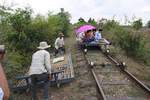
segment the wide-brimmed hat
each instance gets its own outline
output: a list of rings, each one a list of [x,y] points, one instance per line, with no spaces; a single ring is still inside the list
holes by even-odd
[[[39,47],[36,48],[41,49],[46,49],[52,46],[50,45],[48,45],[47,42],[43,41],[39,43]]]
[[[63,33],[59,33],[59,36],[64,36],[64,34]]]
[[[5,45],[0,45],[0,53],[5,53]]]

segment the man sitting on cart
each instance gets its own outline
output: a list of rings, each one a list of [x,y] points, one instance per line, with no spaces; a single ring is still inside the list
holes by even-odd
[[[83,39],[83,43],[89,44],[90,43],[95,40],[94,35],[92,30],[89,30],[85,32],[85,35]]]
[[[107,40],[104,38],[102,38],[101,31],[102,33],[102,29],[100,29],[96,31],[96,29],[93,30],[95,41],[95,42],[99,42],[104,43],[107,45],[108,45],[112,44]]]

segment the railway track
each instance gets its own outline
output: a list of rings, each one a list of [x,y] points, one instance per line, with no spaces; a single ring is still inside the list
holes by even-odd
[[[111,56],[108,53],[104,54],[98,50],[90,50],[84,55],[84,59],[89,66],[89,67],[97,85],[98,95],[97,94],[98,100],[149,100],[150,94],[150,89],[146,86],[130,73],[126,70],[125,69],[125,63],[122,63],[116,60]]]
[[[76,54],[76,61],[77,65],[78,66],[74,67],[76,80],[79,82],[79,85],[78,85],[80,89],[81,90],[77,92],[81,95],[78,96],[78,100],[99,100],[98,97],[98,95],[96,83],[93,78],[92,74],[84,57],[85,57],[83,52],[82,52],[80,47],[77,46],[79,45],[75,45],[76,50],[75,54],[76,52],[75,56]]]

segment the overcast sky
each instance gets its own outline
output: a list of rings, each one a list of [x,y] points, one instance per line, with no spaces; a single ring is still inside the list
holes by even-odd
[[[14,7],[23,7],[30,6],[33,10],[35,14],[39,13],[45,15],[46,15],[48,11],[52,11],[55,13],[59,12],[61,7],[62,8],[63,8],[70,13],[72,17],[71,22],[75,22],[80,18],[78,17],[82,17],[86,20],[91,17],[96,19],[94,20],[97,20],[102,18],[106,18],[110,19],[114,17],[112,16],[116,16],[114,18],[122,23],[124,23],[125,15],[128,16],[128,19],[142,18],[144,23],[146,23],[149,19],[150,21],[150,0],[6,0],[0,0],[0,4],[4,4],[4,1],[5,1],[5,5],[9,5],[10,7],[11,3]]]

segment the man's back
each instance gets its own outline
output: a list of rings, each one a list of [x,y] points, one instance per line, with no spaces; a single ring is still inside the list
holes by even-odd
[[[48,59],[45,57],[50,56],[48,52],[45,50],[38,50],[38,51],[34,53],[32,57],[32,61],[29,73],[29,75],[34,74],[40,74],[46,72],[47,72],[46,63],[48,63],[46,59]]]

